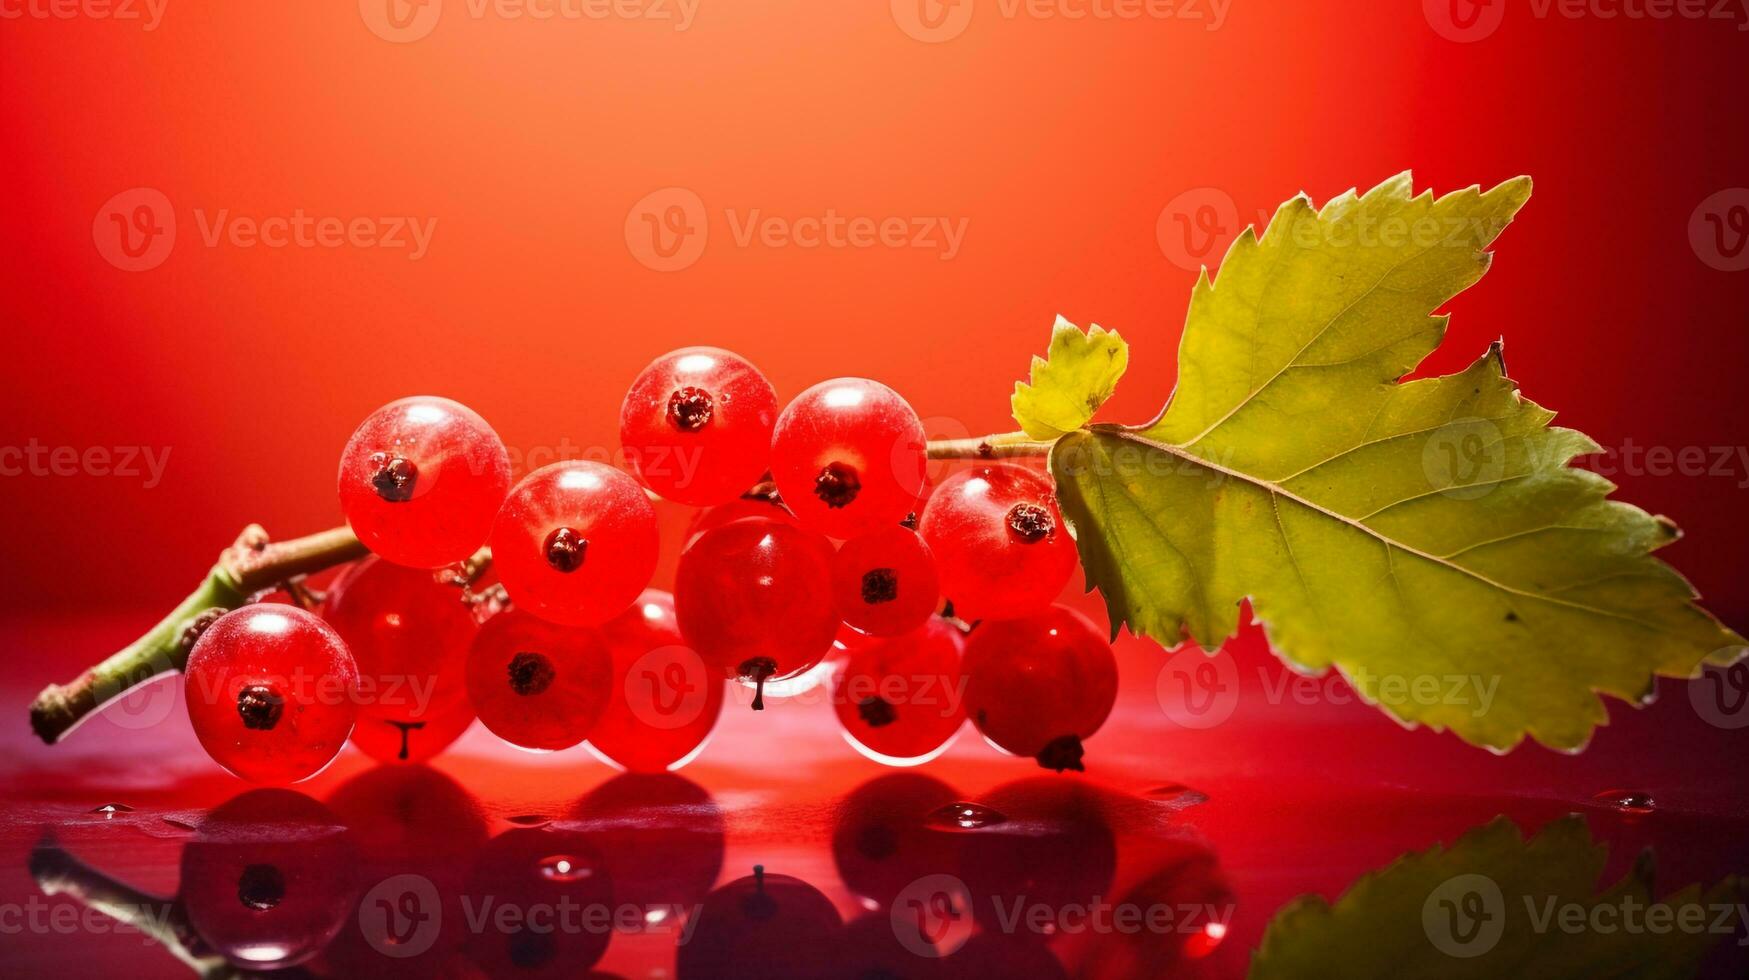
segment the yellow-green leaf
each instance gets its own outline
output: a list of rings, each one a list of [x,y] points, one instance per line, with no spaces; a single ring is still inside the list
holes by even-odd
[[[1696,606],[1690,585],[1650,553],[1679,536],[1673,523],[1607,498],[1612,484],[1569,463],[1598,446],[1579,432],[1548,426],[1553,414],[1520,397],[1497,345],[1457,375],[1401,381],[1443,338],[1447,317],[1430,315],[1483,275],[1492,257],[1484,250],[1530,195],[1528,178],[1442,196],[1412,196],[1406,173],[1361,196],[1349,192],[1316,211],[1303,196],[1281,206],[1261,238],[1249,229],[1232,246],[1214,282],[1205,275],[1195,289],[1181,347],[1178,387],[1159,420],[1136,429],[1102,425],[1063,437],[1051,455],[1060,501],[1076,532],[1089,583],[1103,593],[1113,621],[1172,645],[1188,636],[1211,650],[1234,631],[1238,604],[1248,596],[1277,653],[1310,672],[1337,667],[1360,693],[1405,723],[1451,730],[1472,743],[1504,750],[1529,736],[1557,748],[1578,748],[1607,717],[1598,692],[1640,702],[1654,692],[1654,675],[1691,676],[1705,660],[1730,661],[1745,642]]]
[[[1251,980],[1339,976],[1355,980],[1404,977],[1510,977],[1537,980],[1587,980],[1594,977],[1673,978],[1693,976],[1706,951],[1735,932],[1743,889],[1730,877],[1705,890],[1694,884],[1662,899],[1655,892],[1649,853],[1607,893],[1594,893],[1609,853],[1591,840],[1579,816],[1552,822],[1527,842],[1504,817],[1468,833],[1451,846],[1405,855],[1388,867],[1360,879],[1332,906],[1319,896],[1301,897],[1279,911],[1268,927],[1248,973]]]
[[[1059,315],[1055,323],[1046,357],[1032,357],[1029,382],[1017,382],[1011,401],[1013,418],[1031,438],[1045,441],[1075,430],[1087,423],[1110,397],[1128,365],[1128,344],[1116,333],[1094,325],[1086,332]]]

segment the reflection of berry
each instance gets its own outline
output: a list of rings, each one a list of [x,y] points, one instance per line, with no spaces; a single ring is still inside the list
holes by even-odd
[[[1045,768],[1082,770],[1082,742],[1100,728],[1116,702],[1117,666],[1109,643],[1091,622],[1075,611],[1059,606],[1028,618],[983,623],[971,633],[964,662],[966,711],[980,731],[999,748],[1017,755],[1035,757]]]
[[[880,636],[895,636],[917,627],[937,609],[940,593],[932,555],[917,533],[905,527],[892,526],[844,542],[832,561],[832,587],[836,608],[845,623],[864,633]]]
[[[886,906],[909,884],[931,874],[955,874],[954,838],[928,829],[928,815],[958,799],[955,791],[946,784],[918,772],[893,773],[870,780],[845,797],[837,808],[832,838],[832,852],[840,879],[856,894]]]
[[[467,652],[478,627],[457,588],[439,582],[429,571],[410,569],[369,557],[347,568],[328,591],[321,615],[346,642],[361,675],[358,720],[351,741],[381,761],[418,761],[433,756],[458,736],[473,716],[467,704],[464,676]]]
[[[509,485],[509,458],[503,444],[484,420],[470,409],[449,399],[421,396],[398,400],[371,413],[352,435],[341,458],[338,482],[341,506],[354,532],[369,549],[391,562],[421,568],[434,568],[467,558],[484,543]]]
[[[696,506],[719,504],[748,489],[765,471],[777,409],[775,391],[758,369],[736,354],[708,346],[674,350],[651,363],[631,385],[620,412],[621,440],[628,457],[647,486],[666,499]]]
[[[318,954],[338,932],[347,917],[358,883],[355,879],[356,850],[346,830],[326,807],[294,791],[271,789],[246,792],[208,814],[182,852],[180,895],[194,930],[231,963],[250,969],[277,969],[303,963]]]
[[[640,909],[646,930],[680,930],[682,918],[704,901],[721,870],[724,854],[724,817],[708,792],[679,775],[624,774],[597,787],[578,802],[571,824],[588,833],[612,880],[616,906]]]
[[[369,908],[349,909],[343,929],[323,957],[336,976],[456,977],[468,974],[460,962],[466,920],[461,900],[466,873],[488,836],[484,815],[466,789],[438,771],[415,765],[371,768],[343,783],[326,802],[350,829],[361,859],[358,877],[366,897],[377,884],[406,875],[429,882],[437,904],[428,909],[414,892],[377,896]],[[412,943],[429,937],[431,946],[410,956],[390,955],[407,952]],[[432,936],[421,935],[420,929],[434,929]]]
[[[706,743],[722,711],[725,683],[719,671],[706,668],[701,658],[685,643],[676,620],[672,595],[656,590],[646,590],[634,605],[601,629],[612,654],[613,669],[609,702],[587,739],[592,750],[628,771],[652,773],[677,769],[696,756]]]
[[[262,783],[290,783],[310,777],[329,764],[345,742],[354,724],[357,674],[354,660],[335,630],[313,614],[288,605],[261,604],[242,607],[219,618],[200,635],[188,658],[185,681],[186,704],[195,732],[212,759],[243,778]]]
[[[1082,973],[1095,980],[1117,980],[1152,971],[1169,972],[1173,975],[1189,975],[1198,960],[1208,961],[1224,941],[1236,899],[1213,853],[1205,847],[1180,840],[1161,841],[1165,852],[1151,860],[1151,870],[1118,901],[1117,909],[1173,908],[1180,911],[1172,929],[1107,934],[1096,938],[1086,956]],[[1216,959],[1220,966],[1207,972],[1211,976],[1224,975],[1228,970]]]
[[[835,711],[845,734],[856,748],[882,762],[916,763],[932,758],[949,743],[966,718],[963,700],[966,688],[961,669],[963,639],[959,629],[939,617],[933,617],[907,634],[872,644],[851,654],[836,681],[833,698]]]
[[[557,750],[576,745],[587,737],[608,702],[612,660],[601,634],[594,629],[553,625],[516,608],[495,615],[482,627],[469,653],[466,689],[480,721],[495,734],[513,744],[536,750]]]
[[[840,625],[830,597],[831,545],[819,535],[769,519],[747,518],[714,529],[696,538],[682,555],[676,577],[675,600],[679,626],[690,643],[716,671],[762,688],[764,681],[790,678],[814,666],[828,653]],[[755,697],[754,708],[762,708],[762,699]]]
[[[893,390],[877,382],[858,378],[844,378],[820,383],[803,392],[785,408],[774,429],[770,470],[784,501],[804,526],[835,538],[848,538],[899,523],[915,506],[925,487],[926,443],[923,427],[914,410]]]
[[[557,624],[596,626],[627,608],[649,581],[658,558],[658,532],[655,511],[643,490],[630,476],[605,464],[580,461],[557,463],[536,471],[517,483],[505,501],[491,535],[494,566],[516,606]]]
[[[942,482],[931,495],[920,518],[920,533],[933,553],[943,593],[953,601],[956,611],[967,620],[1010,618],[1038,612],[1055,599],[1069,581],[1077,564],[1076,547],[1062,520],[1049,479],[1034,470],[1014,464],[990,464],[963,471]]]
[[[937,830],[957,842],[962,878],[973,896],[978,921],[987,928],[1000,928],[997,908],[1012,909],[1018,901],[1055,912],[1076,905],[1087,907],[1098,896],[1107,895],[1117,866],[1116,840],[1100,798],[1082,783],[1043,776],[1003,785],[978,802],[1007,818],[969,831]],[[1038,943],[1050,939],[1050,934],[1023,927],[1018,934]]]
[[[730,882],[710,894],[699,911],[699,919],[690,941],[679,946],[677,965],[678,978],[756,977],[765,980],[802,980],[835,975],[842,942],[842,921],[831,901],[812,886],[794,877],[767,873],[757,865],[753,874]]]
[[[569,977],[594,964],[604,953],[611,936],[613,889],[599,853],[585,833],[551,828],[519,828],[498,835],[479,852],[466,889],[475,908],[484,908],[489,901],[501,923],[470,934],[466,943],[470,958],[490,977]]]

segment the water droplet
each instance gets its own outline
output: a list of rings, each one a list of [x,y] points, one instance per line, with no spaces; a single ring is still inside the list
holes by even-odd
[[[507,822],[524,827],[540,827],[551,823],[551,818],[536,814],[523,814],[506,817]]]
[[[554,855],[543,859],[538,865],[541,876],[549,880],[565,882],[579,881],[592,877],[593,871],[582,859],[572,855]]]
[[[983,805],[961,801],[943,806],[932,812],[926,820],[927,825],[938,829],[961,830],[972,830],[994,826],[1006,822],[1007,818],[1004,814]]]
[[[1612,789],[1596,794],[1593,799],[1597,802],[1613,808],[1625,814],[1636,816],[1650,814],[1655,810],[1656,804],[1653,798],[1647,793],[1628,790]]]
[[[168,825],[186,831],[193,831],[196,829],[194,825],[185,821],[176,818],[166,817],[162,821]]]
[[[132,812],[134,808],[125,804],[117,803],[109,803],[93,808],[90,813],[104,815],[106,819],[112,819],[117,813],[123,813]]]
[[[1163,804],[1172,809],[1186,808],[1207,802],[1209,798],[1206,794],[1179,783],[1166,783],[1146,791],[1142,794],[1146,799]]]

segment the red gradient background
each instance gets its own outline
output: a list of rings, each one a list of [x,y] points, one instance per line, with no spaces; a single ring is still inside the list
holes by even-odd
[[[1156,233],[1163,207],[1186,191],[1212,187],[1249,220],[1303,189],[1317,201],[1405,170],[1438,192],[1532,174],[1536,195],[1498,243],[1494,271],[1454,302],[1450,336],[1423,371],[1461,368],[1498,336],[1523,391],[1608,447],[1731,447],[1729,471],[1715,475],[1618,474],[1622,498],[1676,519],[1688,536],[1664,552],[1730,624],[1749,626],[1745,371],[1749,358],[1749,273],[1716,270],[1689,244],[1690,217],[1711,194],[1749,184],[1749,34],[1736,22],[1543,16],[1514,3],[1496,32],[1471,44],[1447,40],[1417,2],[1232,0],[1223,21],[1005,17],[997,0],[978,0],[964,34],[932,45],[901,31],[887,3],[703,2],[686,31],[672,21],[508,18],[449,0],[429,37],[399,45],[374,35],[354,4],[169,2],[158,28],[93,18],[0,20],[0,317],[6,339],[0,446],[148,446],[171,451],[163,478],[0,476],[0,619],[12,677],[3,725],[19,785],[51,795],[71,792],[53,774],[63,758],[120,779],[88,730],[54,751],[25,743],[23,699],[132,637],[181,597],[247,521],[285,537],[339,524],[334,467],[351,428],[374,407],[407,393],[447,394],[482,412],[522,460],[557,450],[613,452],[623,389],[652,356],[701,342],[736,349],[764,368],[784,399],[832,375],[863,374],[895,386],[945,435],[1007,430],[1007,395],[1058,314],[1120,330],[1133,346],[1129,375],[1102,418],[1142,421],[1166,400],[1194,273],[1167,260]],[[1577,760],[1529,747],[1502,760],[1430,732],[1406,732],[1366,706],[1245,708],[1220,732],[1170,734],[1150,704],[1159,648],[1126,638],[1119,646],[1134,727],[1102,733],[1124,783],[1255,777],[1272,788],[1226,798],[1226,840],[1249,851],[1261,901],[1242,938],[1252,944],[1268,911],[1310,883],[1274,877],[1284,802],[1326,778],[1577,801],[1623,781],[1707,814],[1740,810],[1742,736],[1702,726],[1676,685],[1647,713],[1611,709],[1617,723]],[[291,216],[436,219],[429,251],[206,246],[197,216]],[[961,250],[738,246],[730,223],[761,216],[945,217],[967,221]],[[178,239],[162,266],[133,274],[109,265],[94,243],[93,222],[112,194],[155,187],[174,204]],[[627,214],[650,192],[689,188],[708,209],[709,239],[697,262],[674,273],[648,269],[627,245]],[[1324,858],[1293,852],[1332,895],[1359,873],[1498,812],[1479,804],[1477,821],[1435,818]],[[736,715],[690,775],[715,788],[745,781],[751,720]],[[876,773],[819,726],[813,786],[797,799],[825,799]],[[495,767],[461,759],[474,790],[511,798],[528,787]],[[963,736],[943,777],[981,781],[992,754]],[[1234,651],[1241,664],[1275,669],[1252,635]],[[364,765],[350,751],[311,794]],[[183,731],[120,735],[188,748]],[[207,802],[241,786],[218,779],[193,795]],[[1704,863],[1682,881],[1739,869]]]

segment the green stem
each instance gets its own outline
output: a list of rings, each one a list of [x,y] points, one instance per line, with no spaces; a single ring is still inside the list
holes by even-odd
[[[1013,432],[972,438],[937,440],[928,443],[927,454],[930,459],[985,459],[1007,457],[1043,456],[1048,454],[1055,442],[1034,440],[1024,432]]]
[[[348,528],[338,528],[285,542],[269,543],[261,527],[252,524],[221,557],[203,581],[167,616],[141,637],[68,683],[46,687],[30,707],[32,729],[45,743],[54,744],[108,701],[163,673],[182,670],[193,640],[188,628],[208,610],[230,610],[242,605],[255,593],[283,584],[290,579],[365,556],[366,550]]]

